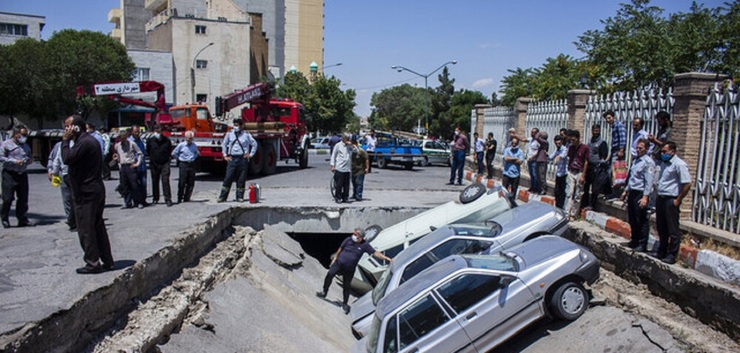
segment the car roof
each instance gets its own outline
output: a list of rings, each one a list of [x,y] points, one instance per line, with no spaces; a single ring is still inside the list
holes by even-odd
[[[463,269],[471,267],[465,259],[470,258],[494,257],[503,255],[451,255],[436,263],[396,288],[383,297],[378,303],[376,310],[379,317],[383,317],[420,293],[425,291],[441,280]],[[505,251],[506,254],[516,255],[526,267],[518,269],[521,271],[536,264],[569,251],[580,249],[578,245],[556,235],[545,235],[517,245]]]
[[[462,269],[469,266],[463,257],[459,255],[454,255],[441,260],[422,272],[423,274],[418,275],[403,284],[389,293],[380,300],[376,309],[376,314],[382,318],[416,295],[427,290],[436,282]]]
[[[458,235],[457,231],[464,228],[468,229],[472,228],[477,229],[490,229],[491,225],[479,224],[457,224],[447,225],[440,227],[428,234],[422,237],[417,241],[399,253],[393,260],[390,266],[390,270],[394,271],[400,267],[405,265],[410,261],[431,250],[435,246],[454,236]],[[483,236],[463,235],[466,237],[481,237]]]

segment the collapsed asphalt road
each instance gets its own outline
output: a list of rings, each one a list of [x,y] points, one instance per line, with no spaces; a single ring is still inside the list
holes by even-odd
[[[202,351],[215,352],[346,352],[356,342],[350,332],[350,319],[340,310],[341,294],[339,285],[332,286],[326,301],[314,296],[327,270],[315,258],[307,257],[301,246],[286,234],[270,227],[258,232],[248,227],[236,227],[233,235],[202,259],[198,265],[185,271],[182,276],[122,320],[119,326],[89,348],[91,352],[125,351],[162,352]],[[733,351],[737,345],[685,315],[658,298],[603,269],[602,278],[592,287],[594,298],[587,313],[574,322],[542,320],[499,347],[494,352],[686,352],[690,351],[717,352]],[[681,342],[671,333],[638,313],[650,309],[653,315],[672,316],[691,324],[696,333],[709,338],[704,342]]]
[[[38,167],[31,175],[31,218],[38,226],[0,231],[0,352],[79,351],[83,349],[105,351],[114,346],[127,353],[146,348],[164,351],[302,351],[345,351],[354,342],[347,317],[332,303],[314,297],[325,271],[315,260],[305,255],[298,264],[259,252],[263,234],[238,228],[247,224],[262,230],[265,223],[281,231],[316,233],[349,233],[354,226],[366,226],[381,219],[384,227],[457,197],[461,187],[444,185],[450,169],[442,167],[376,170],[366,179],[366,201],[338,206],[333,203],[326,184],[330,175],[324,161],[312,158],[309,169],[281,168],[279,174],[255,180],[262,185],[264,198],[260,204],[214,203],[221,180],[207,175],[199,175],[193,201],[169,208],[160,205],[142,210],[120,210],[120,200],[113,190],[116,181],[107,182],[108,202],[105,216],[115,255],[123,267],[92,278],[73,274],[82,259],[76,235],[65,230],[58,190],[49,185],[44,172]],[[740,351],[736,342],[683,313],[682,308],[654,296],[644,285],[636,286],[602,270],[602,279],[594,288],[599,304],[577,321],[567,325],[544,321],[511,340],[501,351],[551,352],[548,345],[592,344],[581,351],[637,351],[647,341],[651,348],[712,352]],[[332,302],[340,298],[339,287],[333,287],[329,297]],[[300,252],[286,242],[291,258],[300,257]],[[664,341],[658,333],[667,331],[672,340]],[[644,318],[661,325],[653,328]],[[197,342],[207,349],[195,349]],[[594,313],[593,321],[583,321]]]

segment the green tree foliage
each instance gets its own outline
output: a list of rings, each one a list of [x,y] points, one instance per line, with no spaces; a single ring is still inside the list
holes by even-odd
[[[54,72],[53,79],[54,90],[53,101],[57,103],[57,111],[63,115],[73,111],[77,108],[77,103],[75,91],[76,87],[82,85],[87,86],[100,82],[130,81],[133,76],[135,65],[128,55],[125,46],[118,41],[102,33],[85,30],[80,31],[69,29],[55,32],[46,44]],[[99,98],[89,103],[93,107],[109,107],[107,99]]]
[[[452,119],[447,129],[441,131],[435,135],[445,138],[452,138],[455,127],[459,126],[462,131],[470,131],[471,129],[470,123],[471,119],[471,113],[475,105],[480,104],[488,104],[489,102],[487,98],[479,91],[472,91],[463,89],[455,92],[452,97],[449,111],[447,115]]]
[[[52,93],[53,86],[49,78],[51,74],[46,47],[32,39],[22,39],[10,46],[0,46],[0,87],[0,112],[12,117],[24,113],[34,117],[52,116],[54,111],[51,102],[44,99]]]
[[[740,69],[740,0],[715,8],[707,8],[694,3],[688,13],[676,13],[664,17],[662,8],[650,5],[650,0],[633,0],[629,3],[622,4],[616,15],[601,21],[603,29],[585,31],[574,45],[587,56],[582,60],[576,60],[562,54],[554,58],[550,58],[539,68],[533,68],[509,70],[510,74],[502,79],[502,105],[513,106],[518,97],[529,97],[541,100],[547,100],[564,98],[569,90],[581,87],[580,78],[584,76],[588,88],[604,93],[619,91],[629,91],[642,88],[668,88],[676,74],[683,72],[706,72],[726,74],[736,78]]]
[[[514,106],[514,105],[519,97],[531,97],[533,93],[534,79],[535,70],[531,68],[524,69],[520,68],[516,68],[515,70],[510,69],[506,70],[511,74],[502,79],[501,91],[503,95],[501,103],[506,106]]]
[[[428,134],[434,136],[445,136],[451,131],[453,131],[457,121],[467,118],[469,121],[470,115],[469,111],[464,116],[455,115],[451,112],[452,98],[455,92],[454,84],[456,80],[450,78],[448,67],[444,67],[438,78],[440,85],[435,88],[432,100],[432,114],[430,118]]]
[[[412,131],[420,119],[422,125],[424,124],[425,114],[430,111],[429,105],[431,93],[427,92],[422,88],[414,87],[408,84],[392,87],[373,94],[371,98],[371,106],[374,107],[369,120],[370,127],[380,130],[393,130]]]
[[[77,109],[76,87],[82,85],[90,85],[97,82],[130,81],[135,67],[122,44],[102,33],[89,31],[63,30],[55,33],[47,42],[28,39],[20,40],[13,44],[0,49],[1,64],[0,71],[0,113],[10,115],[26,114],[40,124],[42,120],[57,120]],[[110,102],[98,100],[87,100],[89,106],[110,106]]]
[[[352,88],[343,92],[340,88],[342,82],[333,76],[329,77],[319,74],[312,83],[300,72],[286,74],[283,84],[279,85],[276,92],[278,96],[292,99],[303,104],[306,113],[309,118],[308,127],[309,131],[339,132],[344,131],[349,123],[359,120],[353,111],[356,94]]]

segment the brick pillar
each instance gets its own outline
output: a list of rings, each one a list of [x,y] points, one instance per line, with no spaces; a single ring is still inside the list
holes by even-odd
[[[724,80],[727,76],[721,75],[691,72],[674,75],[674,83],[673,96],[675,100],[672,117],[673,123],[671,138],[677,145],[677,155],[688,164],[689,170],[692,177],[692,190],[683,201],[681,218],[691,218],[690,210],[693,203],[693,188],[696,181],[696,171],[698,167],[698,163],[701,140],[701,127],[706,106],[706,101],[709,90],[715,82]]]
[[[473,132],[477,132],[483,139],[487,136],[484,132],[484,110],[492,107],[491,105],[485,104],[476,104],[474,107],[475,121],[471,128]]]
[[[517,99],[515,106],[516,121],[514,127],[516,129],[516,133],[520,140],[529,138],[529,134],[526,130],[526,126],[527,108],[529,103],[534,100],[531,98],[523,97]]]
[[[588,97],[596,93],[595,91],[591,90],[578,89],[576,90],[571,90],[567,92],[568,114],[568,129],[579,131],[581,134],[582,142],[585,137],[584,129],[586,106],[588,101]]]

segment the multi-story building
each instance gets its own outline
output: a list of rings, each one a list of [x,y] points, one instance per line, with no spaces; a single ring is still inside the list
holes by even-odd
[[[0,12],[0,45],[7,45],[12,44],[16,41],[23,38],[41,39],[41,32],[45,24],[45,17],[41,16],[24,14],[20,14],[4,12]]]
[[[286,67],[294,66],[307,73],[311,62],[323,63],[323,0],[121,0],[121,8],[109,11],[109,21],[116,25],[111,35],[120,40],[130,49],[145,49],[172,53],[174,79],[173,98],[175,104],[197,101],[213,104],[213,98],[267,78],[278,79],[282,77]]]

